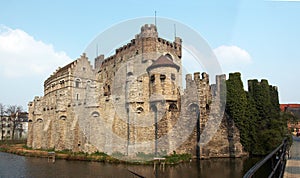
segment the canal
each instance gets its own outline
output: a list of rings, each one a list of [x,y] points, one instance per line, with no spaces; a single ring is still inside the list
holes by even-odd
[[[54,177],[61,178],[66,178],[70,177],[74,178],[91,177],[129,177],[131,178],[135,176],[127,170],[129,170],[146,177],[161,177],[178,178],[185,177],[218,178],[237,178],[242,177],[245,172],[257,162],[260,158],[232,159],[227,158],[219,159],[202,160],[198,163],[194,161],[173,166],[167,165],[164,171],[161,169],[154,170],[152,165],[140,165],[118,164],[112,164],[96,162],[76,161],[58,160],[54,163],[48,163],[46,158],[37,158],[20,156],[12,154],[0,152],[0,177],[11,177],[50,178]]]

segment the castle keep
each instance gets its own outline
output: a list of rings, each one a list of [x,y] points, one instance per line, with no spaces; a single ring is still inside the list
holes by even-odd
[[[160,38],[155,25],[144,25],[138,35],[127,44],[115,50],[115,54],[106,58],[102,54],[96,57],[93,67],[85,54],[76,60],[65,66],[56,70],[44,83],[44,97],[35,97],[33,101],[29,103],[29,121],[27,146],[37,149],[41,148],[46,149],[65,150],[90,152],[100,151],[110,154],[117,152],[133,156],[138,152],[159,154],[163,153],[189,153],[196,157],[219,157],[240,156],[244,154],[239,138],[239,132],[232,121],[228,120],[221,111],[225,104],[220,101],[220,95],[225,78],[224,74],[216,77],[216,84],[210,85],[208,74],[204,73],[189,74],[185,76],[185,89],[182,84],[182,40],[176,36],[173,42]]]

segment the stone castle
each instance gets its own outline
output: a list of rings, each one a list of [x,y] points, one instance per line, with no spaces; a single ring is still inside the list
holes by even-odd
[[[105,59],[103,54],[96,57],[93,67],[85,54],[76,60],[65,66],[56,70],[44,83],[44,97],[35,97],[33,101],[29,103],[29,121],[27,146],[37,149],[41,148],[46,149],[65,150],[92,152],[99,151],[109,153],[120,152],[126,155],[134,155],[139,152],[159,154],[163,152],[169,154],[175,152],[180,153],[189,153],[198,158],[219,157],[238,157],[245,154],[240,143],[239,131],[231,120],[226,118],[222,112],[224,105],[220,100],[223,84],[226,79],[224,75],[216,76],[216,84],[210,85],[208,74],[202,73],[186,74],[185,79],[185,90],[182,84],[182,39],[178,37],[172,42],[159,37],[156,26],[152,25],[144,25],[138,35],[127,44],[115,50],[115,54]]]

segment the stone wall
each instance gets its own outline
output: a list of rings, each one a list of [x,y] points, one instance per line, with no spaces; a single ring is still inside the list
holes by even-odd
[[[175,151],[179,153],[189,153],[197,157],[238,156],[242,155],[243,151],[239,141],[239,134],[233,122],[228,120],[222,113],[224,105],[221,100],[222,87],[226,76],[218,76],[215,85],[210,86],[208,73],[201,73],[187,74],[186,79],[186,89],[182,89],[182,67],[181,63],[182,53],[182,40],[177,36],[173,43],[159,37],[155,25],[146,25],[141,28],[141,32],[129,43],[117,49],[115,54],[106,58],[102,55],[96,57],[94,69],[84,54],[78,59],[54,72],[44,83],[44,96],[35,98],[29,105],[29,133],[27,143],[28,147],[60,150],[67,149],[88,152],[101,151],[110,154],[117,152],[132,156],[139,152],[150,153],[160,153],[165,152],[169,154]]]

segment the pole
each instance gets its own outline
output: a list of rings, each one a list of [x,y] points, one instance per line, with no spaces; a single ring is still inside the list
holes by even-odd
[[[155,13],[155,26],[157,26],[156,15],[156,10]]]

